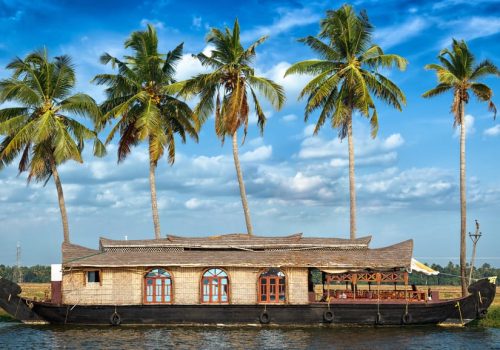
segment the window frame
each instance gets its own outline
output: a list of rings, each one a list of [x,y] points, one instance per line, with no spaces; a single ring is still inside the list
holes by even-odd
[[[202,271],[200,282],[200,295],[199,299],[201,304],[230,304],[231,298],[231,280],[228,272],[226,269],[219,267],[210,267]],[[214,284],[210,282],[216,279],[220,279],[225,278],[227,282],[226,287],[227,285],[227,301],[220,301],[222,294],[218,293],[218,300],[214,302],[213,297],[212,290]],[[225,273],[225,276],[217,277],[219,276],[206,276],[204,275],[211,270],[220,270]],[[204,300],[205,295],[204,292],[204,288],[205,284],[204,283],[206,277],[209,281],[209,300],[207,301]],[[220,286],[224,284],[219,284],[219,292],[220,290]]]
[[[150,267],[143,275],[143,304],[151,305],[153,304],[157,305],[166,304],[166,305],[174,303],[174,282],[175,284],[173,273],[168,269],[161,267]],[[166,294],[161,295],[163,296],[162,301],[156,301],[156,280],[162,281],[161,286],[162,290],[165,291],[165,281],[170,279],[170,284],[169,291],[170,301],[165,301]],[[146,276],[154,270],[163,270],[170,276],[166,277],[157,276],[153,277]],[[148,285],[147,283],[148,279],[155,281],[152,286],[153,288],[152,301],[147,300],[148,295],[147,291]]]
[[[286,304],[288,301],[288,277],[286,273],[282,269],[274,267],[270,267],[260,271],[257,278],[257,304]],[[276,291],[272,294],[277,297],[275,300],[270,300],[271,294],[270,295],[271,284],[271,280],[275,280]],[[262,293],[262,280],[266,280],[266,294],[266,300],[262,300],[262,295],[265,293]],[[271,270],[272,268],[278,271],[276,275],[262,276]],[[280,286],[283,285],[284,290],[283,293],[280,292]],[[283,284],[279,283],[282,279],[285,280]],[[284,300],[279,299],[283,294]],[[278,276],[279,272],[283,274],[283,276]]]
[[[102,286],[103,276],[102,269],[85,269],[84,272],[84,285],[94,285],[99,284],[99,286]],[[89,278],[89,274],[92,273],[96,273],[98,277],[98,281],[90,281]]]

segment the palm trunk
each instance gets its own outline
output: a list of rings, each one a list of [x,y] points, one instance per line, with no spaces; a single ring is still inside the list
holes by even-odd
[[[233,139],[233,154],[239,186],[241,199],[245,217],[247,232],[249,235],[253,235],[253,231],[248,204],[245,187],[243,180],[243,176],[240,165],[238,153],[238,142],[237,131],[235,131],[232,137]]]
[[[349,180],[350,202],[350,239],[356,239],[356,194],[355,185],[354,162],[354,144],[352,133],[352,114],[351,114],[347,129],[348,144],[349,162]]]
[[[156,185],[155,176],[156,164],[150,159],[149,179],[150,181],[151,200],[152,208],[153,223],[154,225],[155,239],[161,239],[160,225],[158,211],[156,191]]]
[[[460,269],[462,292],[462,296],[467,296],[466,265],[466,172],[465,145],[466,135],[464,115],[464,103],[461,101],[460,108],[460,178],[460,208],[461,218],[460,241]]]
[[[70,243],[69,228],[67,213],[65,203],[63,190],[60,178],[57,169],[55,162],[52,158],[50,162],[52,174],[57,191],[58,196],[58,200],[61,216],[63,228],[64,243]]]

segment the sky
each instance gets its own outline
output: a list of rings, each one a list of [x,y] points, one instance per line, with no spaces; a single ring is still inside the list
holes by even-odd
[[[334,1],[277,0],[221,1],[65,1],[0,0],[0,79],[10,75],[3,67],[16,56],[23,57],[33,50],[46,47],[51,56],[70,54],[76,67],[78,81],[74,92],[86,92],[101,102],[104,97],[102,88],[91,83],[93,76],[111,70],[98,62],[104,51],[121,58],[127,52],[122,45],[131,32],[144,29],[149,22],[157,27],[161,52],[168,52],[184,41],[184,55],[177,68],[177,80],[184,80],[204,70],[191,54],[209,50],[204,38],[211,27],[231,26],[237,17],[240,23],[243,44],[247,46],[264,34],[270,36],[258,49],[254,64],[257,74],[270,78],[283,85],[287,95],[286,105],[280,112],[264,105],[268,120],[263,137],[258,132],[255,115],[251,115],[248,137],[239,150],[255,234],[277,236],[300,232],[308,236],[349,237],[349,207],[347,142],[338,140],[337,131],[326,125],[316,137],[312,133],[317,114],[304,123],[304,102],[296,99],[308,78],[303,76],[282,77],[293,62],[315,58],[314,52],[296,40],[318,33],[320,20],[328,9],[337,9],[343,3]],[[401,113],[376,101],[379,117],[379,134],[371,139],[368,120],[355,115],[354,134],[356,172],[358,236],[373,235],[371,247],[381,247],[412,238],[414,242],[414,255],[423,261],[444,264],[450,260],[457,261],[459,250],[459,141],[450,111],[451,93],[426,101],[420,95],[437,84],[435,74],[424,69],[425,64],[434,63],[440,50],[450,45],[452,38],[465,39],[478,61],[488,58],[500,65],[500,2],[487,0],[397,1],[360,0],[352,3],[357,11],[365,9],[374,28],[373,40],[387,52],[401,55],[410,62],[406,71],[384,71],[407,95],[407,104]],[[213,118],[209,118],[200,133],[199,142],[177,143],[176,163],[171,167],[162,159],[157,171],[157,186],[162,235],[170,234],[196,236],[246,231],[230,143],[222,145],[215,135]],[[99,237],[138,239],[153,238],[148,172],[148,157],[144,145],[135,148],[125,162],[117,164],[116,139],[108,146],[108,155],[101,159],[92,157],[89,146],[84,151],[84,165],[68,161],[59,169],[67,203],[72,243],[97,248]],[[0,264],[16,264],[16,242],[21,244],[23,265],[59,263],[62,228],[54,183],[26,185],[26,174],[18,175],[16,165],[0,171]],[[478,262],[500,266],[500,119],[494,120],[486,105],[472,98],[466,108],[468,231],[475,231],[474,218],[479,220],[483,235],[478,245]],[[493,100],[500,106],[500,79],[483,80],[498,93]]]

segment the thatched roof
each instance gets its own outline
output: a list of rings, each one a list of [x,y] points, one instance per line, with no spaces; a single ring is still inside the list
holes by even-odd
[[[118,267],[155,266],[208,267],[212,266],[229,267],[309,267],[360,270],[364,269],[385,270],[396,268],[410,268],[414,241],[410,240],[386,247],[377,249],[368,249],[368,243],[371,237],[361,238],[355,241],[329,238],[307,238],[297,235],[282,237],[251,237],[239,235],[228,235],[215,237],[195,238],[185,238],[170,236],[164,240],[118,241],[101,238],[99,251],[68,244],[63,245],[63,264],[67,267]]]
[[[202,237],[182,237],[170,235],[163,239],[137,240],[113,240],[104,238],[100,238],[100,250],[105,251],[126,251],[150,249],[160,251],[162,247],[167,251],[174,249],[181,249],[185,250],[196,249],[218,250],[222,249],[226,250],[231,249],[252,250],[289,249],[312,249],[319,248],[324,249],[328,248],[339,249],[363,249],[367,247],[371,239],[371,236],[359,238],[354,240],[347,239],[331,238],[303,237],[301,233],[291,235],[278,237],[252,236],[245,234],[231,234]]]

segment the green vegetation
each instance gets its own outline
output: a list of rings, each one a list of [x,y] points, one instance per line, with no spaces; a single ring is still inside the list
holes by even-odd
[[[492,305],[489,309],[486,318],[479,320],[478,324],[479,326],[488,327],[500,328],[500,305],[498,304],[496,305]]]
[[[239,24],[236,19],[232,30],[226,27],[224,31],[212,27],[207,37],[207,43],[215,46],[207,57],[203,52],[196,56],[202,65],[213,70],[212,72],[198,75],[182,83],[181,93],[187,96],[198,95],[199,101],[194,111],[202,123],[215,111],[215,133],[224,142],[226,136],[232,137],[233,155],[248,234],[252,235],[253,231],[244,182],[238,154],[238,129],[243,126],[244,135],[243,142],[247,133],[249,118],[250,106],[249,101],[251,97],[257,118],[257,124],[262,135],[266,121],[266,116],[257,97],[257,93],[266,98],[276,110],[280,110],[285,102],[284,88],[267,78],[256,76],[251,63],[256,56],[256,48],[266,40],[267,36],[262,37],[245,49],[240,42],[240,29]]]
[[[378,129],[378,116],[374,97],[401,111],[406,99],[402,91],[389,79],[380,73],[379,69],[396,67],[404,71],[408,62],[398,55],[387,54],[377,45],[372,42],[373,27],[369,22],[366,13],[356,14],[351,5],[345,5],[335,11],[328,11],[326,18],[321,21],[321,30],[318,37],[310,36],[301,40],[320,56],[321,60],[314,59],[296,63],[289,68],[285,75],[294,74],[316,75],[302,90],[299,99],[308,96],[305,112],[306,123],[312,111],[321,111],[314,131],[316,135],[327,119],[331,119],[331,126],[338,129],[338,137],[343,140],[347,135],[349,156],[350,227],[350,239],[356,239],[356,203],[354,165],[354,142],[352,132],[352,117],[355,112],[369,119],[372,131],[372,138],[376,136]]]
[[[464,41],[458,41],[454,39],[452,43],[452,50],[446,49],[441,51],[438,57],[441,64],[429,64],[424,68],[436,71],[439,84],[434,88],[424,93],[423,97],[428,98],[440,95],[446,92],[453,92],[453,101],[451,106],[451,110],[454,116],[454,126],[460,126],[460,208],[461,218],[460,241],[460,270],[462,293],[463,297],[467,294],[466,265],[466,187],[465,140],[466,136],[465,115],[465,105],[469,102],[470,92],[480,101],[488,103],[488,107],[496,116],[496,108],[492,101],[493,91],[486,85],[477,81],[490,75],[500,76],[500,72],[492,62],[485,60],[476,65],[474,56]]]
[[[454,264],[450,261],[445,267],[437,264],[428,265],[433,269],[440,272],[440,274],[436,276],[428,276],[418,273],[414,273],[410,275],[410,283],[418,285],[441,285],[460,286],[460,265]],[[487,277],[498,276],[496,283],[498,287],[500,284],[500,268],[495,268],[485,262],[481,267],[475,267],[473,273],[473,278],[477,279]],[[470,271],[469,265],[466,270]]]
[[[110,143],[118,131],[120,135],[120,139],[118,143],[118,162],[125,159],[133,147],[144,141],[148,141],[149,159],[149,175],[153,221],[156,240],[161,238],[160,225],[157,203],[155,174],[158,162],[167,148],[168,152],[168,162],[172,165],[175,160],[175,134],[179,135],[183,143],[186,141],[186,134],[197,141],[198,137],[195,125],[196,119],[188,105],[174,96],[176,92],[174,85],[175,66],[182,56],[183,44],[178,45],[175,49],[165,54],[158,52],[158,39],[156,30],[149,24],[147,30],[133,32],[125,43],[124,47],[133,50],[133,56],[125,56],[124,62],[106,53],[101,56],[101,63],[110,64],[112,68],[118,68],[118,74],[101,74],[96,76],[94,80],[97,84],[107,86],[106,93],[107,99],[101,106],[104,113],[103,117],[97,122],[96,129],[101,130],[114,119],[118,120],[107,137],[106,144]]]
[[[0,309],[0,322],[11,322],[15,320],[1,308]]]
[[[28,283],[50,283],[50,278],[51,270],[50,266],[36,265],[30,267],[22,266],[21,271],[23,282]],[[15,266],[10,266],[0,265],[0,277],[8,279],[13,281],[17,280],[17,272]]]

